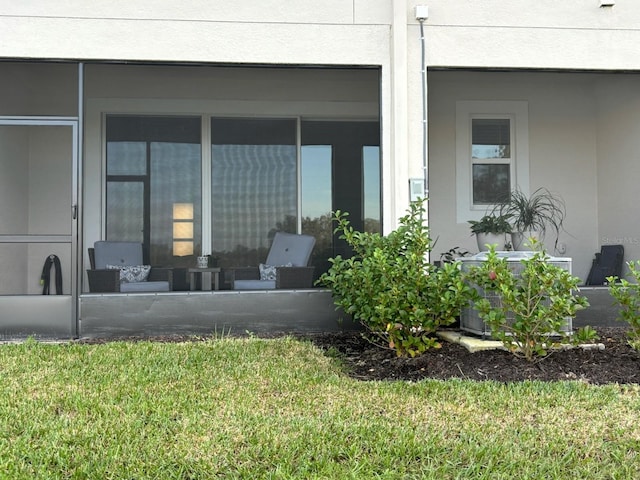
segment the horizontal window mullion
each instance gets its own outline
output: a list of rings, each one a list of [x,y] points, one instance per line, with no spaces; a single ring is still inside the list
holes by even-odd
[[[509,158],[498,158],[480,159],[472,158],[471,160],[472,164],[511,164],[513,159]]]

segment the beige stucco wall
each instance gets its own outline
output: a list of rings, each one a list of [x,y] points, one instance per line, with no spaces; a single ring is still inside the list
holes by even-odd
[[[430,108],[429,113],[430,135],[430,219],[433,236],[438,238],[434,257],[454,246],[477,252],[475,237],[470,237],[469,224],[456,222],[456,201],[455,105],[457,100],[517,100],[529,102],[529,191],[544,187],[562,196],[566,203],[567,215],[565,230],[559,241],[567,245],[565,255],[574,258],[573,270],[576,275],[586,278],[594,252],[598,249],[597,156],[597,117],[595,97],[595,77],[590,75],[568,74],[528,73],[433,72],[430,76]],[[553,243],[547,241],[547,246],[553,255]]]
[[[429,77],[430,95],[429,114],[430,136],[430,218],[433,235],[438,238],[434,258],[455,245],[473,251],[478,249],[466,223],[456,223],[456,193],[455,136],[455,101],[460,100],[526,100],[529,107],[530,191],[542,185],[563,196],[567,206],[566,232],[559,239],[567,246],[566,256],[573,257],[573,272],[585,280],[594,254],[604,244],[622,244],[625,248],[625,260],[640,260],[640,225],[637,199],[640,170],[640,77],[636,74],[614,74],[507,72],[432,72]]]
[[[527,0],[327,0],[320,2],[308,0],[263,0],[259,1],[195,0],[172,1],[138,0],[134,2],[69,0],[64,2],[41,0],[26,2],[1,0],[0,30],[3,34],[0,56],[42,58],[119,59],[278,63],[377,63],[380,58],[380,47],[388,43],[389,27],[398,21],[415,27],[415,5],[429,6],[429,17],[426,21],[429,65],[446,66],[615,69],[640,68],[640,51],[635,47],[640,41],[640,3],[627,0],[620,0],[611,8],[599,8],[599,0],[541,0],[534,2]]]
[[[640,1],[618,0],[612,8],[599,8],[600,0],[481,0],[422,0],[411,3],[429,5],[429,18],[425,23],[427,29],[429,64],[440,66],[543,68],[578,69],[640,69],[640,50],[636,47],[640,41]]]
[[[76,65],[63,63],[1,62],[0,67],[0,115],[6,116],[37,115],[77,116],[78,112],[78,77]]]
[[[228,1],[185,0],[178,2],[143,0],[132,2],[88,2],[81,0],[54,2],[42,0],[25,3],[5,0],[0,5],[3,14],[0,18],[0,29],[3,33],[3,45],[0,49],[0,57],[10,52],[11,56],[55,58],[217,62],[242,63],[343,64],[379,63],[388,42],[391,2],[383,0],[328,0],[320,3],[308,0]]]
[[[625,260],[640,260],[640,214],[638,197],[640,193],[640,79],[636,75],[629,76],[621,75],[602,79],[597,85],[598,115],[598,187],[597,192],[599,204],[598,220],[599,226],[599,241],[602,243],[621,244],[625,247]]]

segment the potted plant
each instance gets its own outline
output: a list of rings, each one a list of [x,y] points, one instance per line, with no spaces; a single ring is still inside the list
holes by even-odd
[[[509,218],[512,226],[512,244],[514,250],[524,250],[527,239],[532,238],[542,241],[549,229],[555,234],[555,245],[557,245],[560,230],[563,229],[563,224],[566,214],[565,204],[562,198],[552,193],[547,188],[538,188],[529,197],[518,189],[511,191],[506,202],[500,204],[495,207],[496,213]]]
[[[501,215],[489,214],[484,216],[479,221],[471,220],[467,222],[471,225],[471,232],[476,235],[477,242],[479,251],[488,251],[488,245],[497,245],[497,250],[503,250],[507,242],[506,235],[511,233],[512,229],[510,224],[508,215]]]

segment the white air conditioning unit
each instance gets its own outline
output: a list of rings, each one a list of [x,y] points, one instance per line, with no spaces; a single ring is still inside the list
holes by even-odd
[[[470,305],[462,310],[460,318],[460,329],[484,337],[491,337],[491,331],[479,315],[472,302]],[[520,260],[532,256],[535,252],[521,251],[505,251],[503,252],[497,252],[500,257],[506,258],[510,269],[517,277],[524,267]],[[480,266],[487,258],[487,252],[482,252],[474,256],[458,258],[461,263],[461,268],[463,272],[470,270],[472,266]],[[571,273],[572,271],[572,259],[563,257],[549,257],[548,262],[553,265],[557,266]],[[498,306],[500,301],[500,296],[494,293],[486,292],[481,287],[474,286],[480,295],[484,298],[488,299],[492,306]],[[562,333],[568,333],[572,331],[572,318],[567,318],[565,323],[561,329]],[[507,321],[514,318],[507,315]]]

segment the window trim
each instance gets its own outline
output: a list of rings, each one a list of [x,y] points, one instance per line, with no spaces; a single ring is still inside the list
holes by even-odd
[[[471,155],[471,133],[472,118],[509,118],[511,122],[511,160],[512,188],[518,188],[528,195],[529,191],[529,150],[528,101],[457,101],[456,106],[455,131],[456,157],[456,223],[465,223],[469,220],[479,220],[492,205],[473,206],[472,185],[472,169],[474,162]]]

